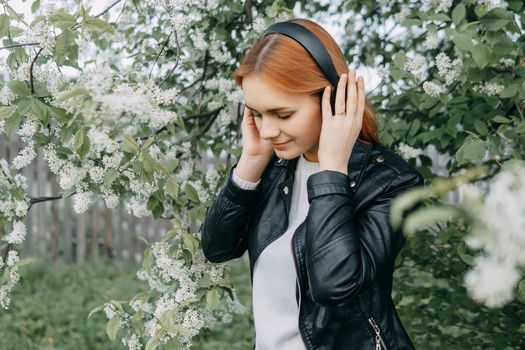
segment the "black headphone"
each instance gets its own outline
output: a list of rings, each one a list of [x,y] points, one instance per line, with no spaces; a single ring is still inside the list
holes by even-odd
[[[332,112],[335,112],[335,103],[336,91],[338,84],[340,78],[336,70],[332,60],[326,48],[315,34],[305,27],[296,23],[288,21],[274,23],[263,32],[262,37],[264,37],[272,33],[278,33],[283,34],[293,39],[303,46],[316,62],[325,76],[330,82],[332,85],[330,100]]]

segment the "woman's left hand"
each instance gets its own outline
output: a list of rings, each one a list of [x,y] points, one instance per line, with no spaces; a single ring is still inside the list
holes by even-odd
[[[339,81],[337,88],[335,104],[335,115],[332,115],[332,110],[330,102],[330,86],[326,87],[323,93],[322,100],[322,126],[320,134],[318,153],[318,157],[320,164],[320,171],[325,170],[330,170],[339,171],[348,175],[348,163],[352,150],[361,130],[365,106],[364,82],[362,77],[356,80],[356,74],[354,70],[350,70],[349,74],[342,74]],[[345,102],[345,90],[348,89],[347,97]]]

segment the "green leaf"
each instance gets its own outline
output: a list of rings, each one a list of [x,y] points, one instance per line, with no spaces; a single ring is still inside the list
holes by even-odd
[[[185,189],[186,194],[190,200],[196,203],[200,203],[197,191],[195,189],[190,183],[187,183]]]
[[[155,140],[154,137],[150,137],[142,144],[141,148],[142,150],[146,150],[154,141]]]
[[[409,214],[403,226],[403,230],[410,238],[414,235],[418,229],[423,229],[433,225],[439,222],[452,220],[460,216],[460,211],[455,207],[451,205],[446,206],[432,206],[420,208]]]
[[[76,188],[75,186],[71,186],[70,188],[65,191],[62,195],[62,198],[66,198],[71,196],[72,195],[76,192]]]
[[[194,254],[199,248],[199,241],[191,234],[187,232],[182,232],[182,241],[185,246]]]
[[[123,136],[123,141],[121,145],[121,147],[124,152],[131,153],[135,154],[139,152],[139,146],[135,139],[129,135],[124,134],[126,135]]]
[[[460,3],[453,9],[452,14],[452,19],[453,23],[457,26],[465,17],[466,13],[465,5],[462,3]]]
[[[174,199],[178,196],[179,186],[174,176],[170,176],[167,181],[166,184],[166,191],[169,196]]]
[[[496,116],[491,120],[498,123],[510,123],[511,121],[511,120],[503,116],[499,115]]]
[[[9,22],[9,18],[8,16],[4,14],[0,14],[0,37],[3,37],[7,35],[9,31],[9,26],[10,26]]]
[[[55,45],[54,56],[55,61],[60,65],[63,64],[66,58],[69,54],[69,48],[75,45],[75,34],[70,30],[65,30],[57,36]]]
[[[33,136],[33,140],[36,142],[39,147],[42,147],[46,145],[51,141],[50,137],[41,133],[35,133]]]
[[[496,31],[503,28],[514,20],[514,14],[502,8],[494,8],[485,15],[480,18],[480,23],[484,25],[489,31]]]
[[[179,163],[179,159],[175,158],[173,159],[171,159],[164,161],[164,164],[170,173],[172,173],[177,167]]]
[[[214,287],[206,293],[206,306],[209,311],[213,311],[219,304],[220,300],[220,289]]]
[[[484,121],[477,119],[474,123],[474,127],[478,132],[481,136],[485,136],[488,132],[488,129]]]
[[[473,47],[472,41],[472,37],[468,35],[462,33],[458,33],[453,36],[453,39],[452,39],[454,43],[460,50],[465,51],[470,51]]]
[[[10,117],[16,110],[16,108],[12,106],[1,106],[0,109],[0,119],[4,119]]]
[[[84,21],[83,23],[85,26],[93,31],[101,33],[104,32],[112,32],[114,31],[113,26],[109,24],[105,21],[95,17],[87,17]]]
[[[156,335],[154,335],[154,336],[150,338],[146,344],[145,349],[146,350],[155,350],[160,344],[160,337]]]
[[[106,326],[106,333],[112,342],[116,339],[116,335],[120,327],[120,319],[118,315],[114,315],[109,321]]]
[[[72,97],[73,97],[81,95],[84,95],[88,93],[88,91],[86,88],[82,87],[77,87],[67,93],[60,95],[61,96],[57,99],[61,101],[71,98]]]
[[[49,22],[55,26],[63,30],[69,29],[71,27],[76,24],[76,17],[67,13],[62,10],[55,12],[50,16],[49,17]]]
[[[504,88],[504,89],[500,95],[503,98],[512,98],[517,94],[519,89],[519,85],[517,84],[511,84]]]
[[[429,20],[444,21],[449,21],[451,20],[450,17],[444,14],[440,13],[436,14],[433,14],[429,16],[428,17]]]
[[[14,136],[15,134],[18,130],[19,129],[22,118],[22,117],[19,113],[15,113],[6,119],[6,120],[4,128],[4,131],[9,138]]]
[[[490,61],[492,57],[492,52],[488,46],[480,44],[481,45],[472,46],[471,48],[471,52],[472,56],[476,63],[479,68],[484,68]]]
[[[478,162],[484,158],[486,151],[486,143],[478,139],[467,139],[463,144],[458,150],[455,155],[457,161],[461,164],[471,161],[474,162]]]
[[[110,167],[104,176],[103,180],[104,186],[109,187],[117,178],[119,174],[119,172],[115,169]]]
[[[87,319],[90,319],[91,316],[97,312],[98,312],[104,309],[105,305],[100,305],[92,309],[89,313],[87,317]]]
[[[75,133],[74,140],[74,147],[76,152],[82,157],[89,151],[89,138],[87,137],[87,133],[84,127],[82,127]],[[87,146],[87,152],[86,149],[86,144]]]
[[[33,13],[33,14],[37,12],[40,7],[40,0],[36,0],[32,3],[31,8],[31,13]]]
[[[48,111],[48,107],[47,105],[36,98],[32,98],[31,101],[30,105],[31,109],[31,113],[30,113],[33,120],[45,121],[47,119]]]
[[[473,266],[474,264],[473,260],[473,256],[468,254],[462,253],[458,253],[458,255],[461,259],[464,262],[469,265]]]
[[[29,96],[31,95],[31,91],[30,89],[25,82],[21,81],[12,81],[8,83],[8,86],[12,92],[18,95],[23,96]]]
[[[402,51],[397,53],[396,54],[394,60],[394,66],[402,70],[405,64],[406,60],[406,56],[404,52]]]

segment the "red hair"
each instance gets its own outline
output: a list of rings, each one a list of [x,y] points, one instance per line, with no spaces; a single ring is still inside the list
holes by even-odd
[[[319,103],[321,103],[321,98],[324,88],[331,84],[322,72],[315,61],[305,49],[296,41],[282,34],[275,35],[275,33],[264,37],[259,37],[245,55],[239,67],[235,71],[233,75],[236,84],[242,86],[243,77],[258,76],[269,84],[287,92],[296,93],[306,93],[319,96]],[[344,55],[338,45],[329,33],[316,22],[306,19],[297,18],[290,21],[305,27],[315,34],[325,46],[333,61],[336,70],[339,75],[349,72]],[[377,130],[377,125],[373,108],[365,96],[365,107],[362,126],[359,139],[365,142],[380,142]]]

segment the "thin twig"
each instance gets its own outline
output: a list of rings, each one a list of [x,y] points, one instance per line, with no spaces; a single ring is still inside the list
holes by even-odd
[[[40,49],[36,54],[34,58],[31,63],[30,68],[30,77],[31,93],[33,94],[35,93],[34,86],[34,78],[33,71],[34,65],[38,57],[43,50],[43,48],[40,48]]]
[[[164,49],[167,45],[171,36],[174,33],[172,32],[171,32],[164,42],[152,65],[148,78],[151,78],[151,75],[154,68],[160,56],[164,50]]]
[[[24,44],[14,44],[1,47],[0,46],[0,50],[14,48],[18,47],[31,46],[36,46],[40,44],[38,43],[26,43]]]
[[[175,38],[177,50],[177,56],[176,61],[174,66],[167,75],[161,82],[159,85],[160,86],[164,84],[177,67],[179,63],[180,59],[180,51],[181,51],[178,39],[177,31],[176,30],[172,32],[175,34]]]

